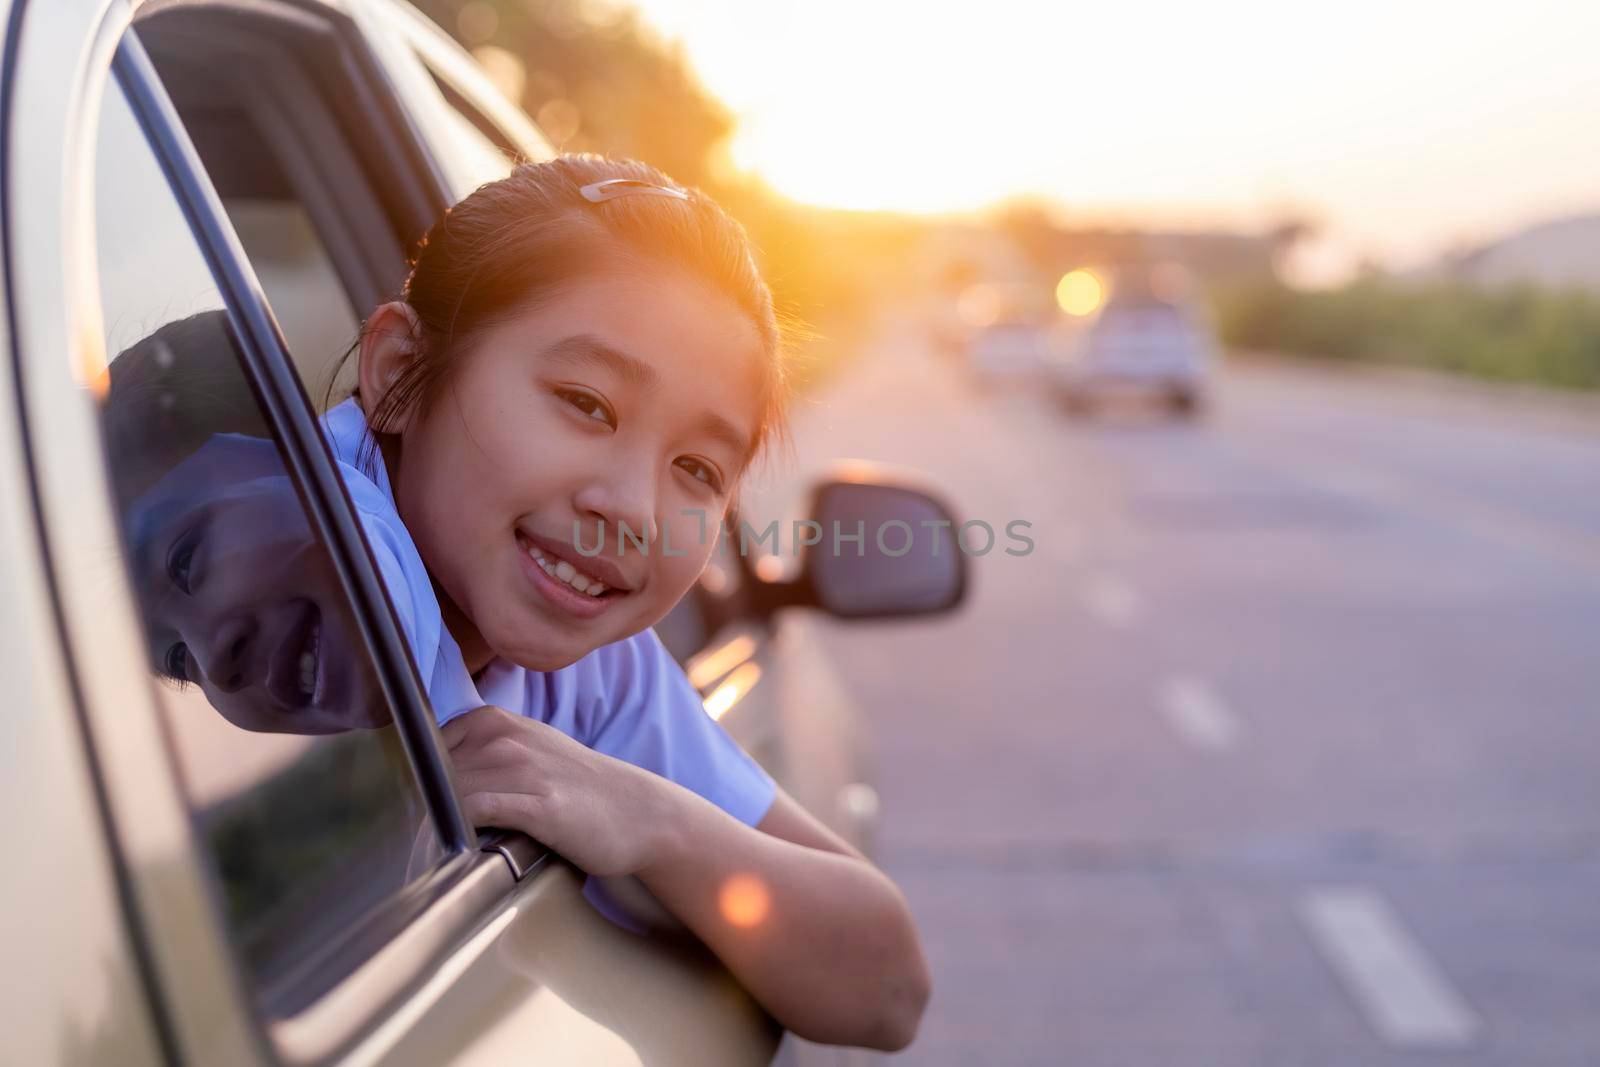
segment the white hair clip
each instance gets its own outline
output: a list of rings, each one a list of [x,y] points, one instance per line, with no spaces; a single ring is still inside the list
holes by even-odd
[[[638,194],[662,196],[687,202],[691,199],[688,193],[683,190],[654,184],[634,179],[614,178],[591,183],[582,187],[579,192],[586,199],[594,203],[602,203],[628,195]]]

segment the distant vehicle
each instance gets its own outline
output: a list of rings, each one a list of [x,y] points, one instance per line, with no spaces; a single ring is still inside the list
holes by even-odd
[[[1052,340],[1046,328],[1034,322],[1013,320],[993,323],[975,331],[968,345],[968,364],[970,373],[980,385],[991,386],[1007,382],[1038,381],[1046,375],[1052,362]]]
[[[1207,392],[1216,343],[1200,310],[1186,303],[1167,302],[1146,294],[1119,299],[1115,293],[1067,348],[1066,356],[1054,368],[1058,396],[1069,411],[1086,412],[1099,400],[1115,395],[1138,395],[1154,397],[1166,403],[1176,413],[1187,416],[1199,413]]]

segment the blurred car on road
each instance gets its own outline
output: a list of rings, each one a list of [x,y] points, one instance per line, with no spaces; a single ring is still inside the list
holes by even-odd
[[[8,821],[0,939],[18,968],[1,1013],[9,1063],[150,1064],[748,1064],[771,1057],[779,1029],[703,948],[624,931],[585,903],[582,874],[529,838],[477,831],[465,819],[424,687],[318,420],[364,313],[400,290],[417,240],[448,206],[521,160],[549,158],[550,144],[453,41],[399,0],[0,0],[3,257],[0,268],[0,582],[0,673],[12,698],[11,760],[0,784]],[[777,697],[790,670],[779,623],[796,609],[858,619],[939,612],[956,605],[965,586],[961,558],[812,553],[789,581],[772,580],[738,552],[722,558],[659,628],[714,717],[805,805],[851,841],[866,844],[874,803],[854,741],[835,718],[784,713]],[[949,511],[916,488],[855,470],[817,485],[809,515],[840,522],[946,522]],[[258,698],[321,713],[336,688],[361,727],[303,717],[277,733],[239,729],[223,710]],[[169,614],[207,611],[218,652],[243,666],[199,684]],[[293,624],[270,671],[259,672],[250,634],[286,618]],[[245,544],[273,548],[242,563]]]
[[[1217,345],[1202,310],[1186,300],[1163,299],[1141,285],[1114,286],[1108,299],[1064,347],[1063,356],[1053,367],[1054,386],[1063,406],[1074,413],[1086,412],[1102,400],[1126,396],[1154,399],[1182,416],[1194,415],[1201,410],[1208,394]]]
[[[1032,321],[1011,320],[992,323],[975,330],[968,344],[967,360],[970,377],[981,387],[993,387],[1008,384],[1032,384],[1043,380],[1052,364],[1052,339],[1048,328]]]

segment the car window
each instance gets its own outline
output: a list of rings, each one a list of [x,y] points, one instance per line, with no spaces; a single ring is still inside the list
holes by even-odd
[[[233,12],[181,7],[160,8],[138,23],[138,32],[217,194],[278,322],[306,392],[320,409],[349,392],[354,379],[353,361],[343,358],[357,338],[361,320],[374,306],[399,294],[405,276],[408,249],[438,210],[430,205],[423,220],[405,210],[392,186],[420,168],[389,165],[383,124],[370,109],[354,108],[368,85],[355,76],[343,38],[329,26],[306,25],[306,16],[278,17],[270,10]]]
[[[446,133],[458,162],[465,168],[472,183],[477,186],[507,176],[519,157],[508,136],[449,83],[430,68],[430,73],[448,106],[445,110]]]
[[[440,849],[335,561],[307,512],[305,495],[241,358],[239,335],[178,200],[118,85],[105,94],[96,147],[94,210],[103,328],[109,367],[96,388],[109,478],[122,539],[103,562],[106,582],[128,580],[142,619],[148,664],[175,764],[242,968],[266,1017],[287,1016],[339,976],[329,959],[347,959],[364,919],[440,856]]]

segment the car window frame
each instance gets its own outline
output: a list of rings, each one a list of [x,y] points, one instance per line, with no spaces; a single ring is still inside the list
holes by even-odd
[[[356,315],[362,307],[374,307],[398,288],[399,279],[380,260],[404,261],[405,249],[380,204],[369,202],[367,187],[352,191],[328,179],[328,173],[363,169],[337,128],[337,121],[322,96],[279,65],[295,59],[279,41],[260,47],[268,90],[245,97],[242,109],[255,127],[293,191],[314,190],[316,202],[301,204]],[[161,26],[153,20],[136,20],[134,27],[149,52],[157,51],[147,38],[150,27]],[[194,12],[157,11],[170,19],[190,16]],[[184,26],[180,30],[194,33],[203,27]]]
[[[133,16],[133,29],[150,34],[146,46],[161,73],[164,47],[217,37],[229,47],[249,51],[274,80],[314,108],[317,129],[279,130],[271,151],[352,306],[353,318],[400,294],[411,259],[424,234],[456,199],[445,172],[419,129],[404,89],[404,72],[393,72],[388,27],[373,24],[365,5],[324,3],[320,0],[147,0]],[[265,103],[241,91],[235,93],[255,123],[295,125],[276,101]],[[346,359],[303,379],[319,406],[349,374],[339,372]],[[323,353],[291,353],[291,359],[319,359]],[[279,64],[299,61],[298,72]],[[355,174],[351,186],[339,179]]]
[[[456,110],[493,141],[522,160],[541,161],[555,157],[556,151],[531,119],[497,89],[489,78],[445,31],[412,6],[397,0],[374,0],[393,18],[394,28],[409,53],[414,56],[433,85],[442,105]],[[451,99],[451,94],[459,98],[465,109]],[[441,171],[448,161],[439,161]],[[430,141],[430,151],[437,151]]]
[[[266,298],[200,160],[135,30],[131,28],[119,46],[111,67],[185,215],[239,334],[242,367],[261,400],[264,418],[276,433],[289,471],[302,489],[312,527],[326,544],[354,610],[363,641],[374,658],[379,685],[396,718],[396,726],[445,847],[452,853],[476,848],[476,835],[470,832],[450,784],[447,766],[426,695],[336,464]]]

